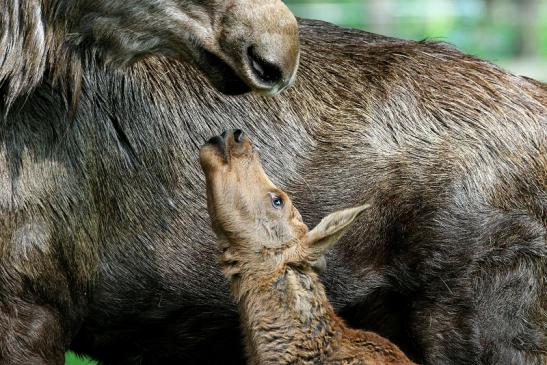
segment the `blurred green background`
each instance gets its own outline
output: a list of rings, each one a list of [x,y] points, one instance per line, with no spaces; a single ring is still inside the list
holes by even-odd
[[[337,24],[366,30],[372,32],[400,38],[417,40],[430,39],[449,42],[465,52],[491,61],[508,69],[514,73],[528,76],[547,82],[547,0],[285,0],[296,16],[325,20]]]
[[[492,61],[516,73],[547,81],[547,0],[329,0],[285,0],[295,15],[307,18],[321,19],[337,24],[401,38],[419,40],[427,38],[451,43],[466,52]],[[79,358],[69,352],[66,357],[66,365],[93,365],[93,361]]]

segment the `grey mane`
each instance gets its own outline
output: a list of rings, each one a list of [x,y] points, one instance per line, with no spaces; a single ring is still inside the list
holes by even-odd
[[[0,105],[7,111],[19,97],[28,97],[35,88],[45,79],[61,89],[66,101],[75,104],[78,98],[82,74],[82,69],[80,53],[76,47],[69,47],[68,42],[69,38],[66,34],[67,24],[65,23],[66,13],[70,7],[64,1],[60,0],[0,0],[0,51]],[[46,13],[44,9],[50,9],[51,14]],[[73,39],[73,44],[78,44],[77,40]]]

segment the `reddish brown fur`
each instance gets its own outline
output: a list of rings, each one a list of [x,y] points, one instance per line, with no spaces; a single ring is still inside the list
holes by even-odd
[[[254,365],[277,364],[370,364],[388,364],[397,365],[414,364],[392,342],[374,333],[348,328],[340,317],[336,315],[326,296],[324,288],[312,267],[328,248],[337,241],[350,226],[354,219],[369,206],[345,210],[331,214],[322,220],[310,233],[286,194],[278,189],[266,176],[248,138],[238,130],[214,139],[201,149],[201,162],[206,174],[208,207],[214,229],[220,241],[222,251],[221,264],[225,274],[231,282],[232,292],[239,306],[249,362]],[[282,199],[284,205],[277,208],[271,204],[272,199]]]

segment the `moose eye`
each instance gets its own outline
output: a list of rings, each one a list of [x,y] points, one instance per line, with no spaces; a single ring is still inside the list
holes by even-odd
[[[282,208],[284,203],[282,199],[277,195],[273,193],[269,193],[270,199],[272,206],[276,209],[280,209]]]

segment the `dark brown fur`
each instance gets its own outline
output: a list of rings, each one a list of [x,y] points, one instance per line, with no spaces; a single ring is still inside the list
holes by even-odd
[[[324,280],[331,303],[352,325],[371,328],[396,342],[417,361],[427,364],[544,364],[547,350],[546,229],[546,123],[547,95],[544,87],[440,44],[407,42],[340,28],[319,22],[301,21],[301,68],[295,86],[275,99],[257,96],[227,97],[215,92],[195,68],[160,58],[149,58],[120,72],[101,66],[85,46],[81,58],[82,83],[80,100],[71,122],[62,97],[50,74],[32,91],[20,94],[3,86],[4,99],[13,101],[0,129],[0,293],[1,363],[62,363],[62,351],[68,348],[97,357],[106,364],[240,363],[238,315],[220,271],[211,262],[217,253],[207,219],[196,150],[205,137],[236,125],[250,132],[264,157],[266,171],[297,199],[306,223],[313,224],[327,212],[369,201],[377,208],[330,252]]]

